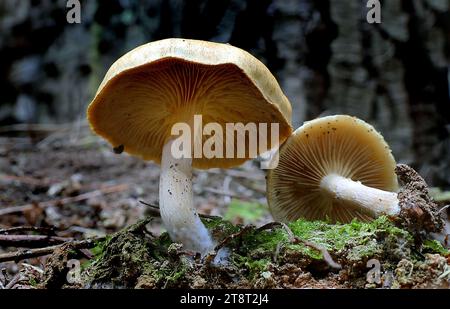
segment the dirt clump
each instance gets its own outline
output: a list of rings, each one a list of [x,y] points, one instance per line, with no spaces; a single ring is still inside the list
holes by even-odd
[[[398,194],[399,203],[401,209],[399,217],[397,221],[401,226],[411,232],[419,243],[425,237],[426,233],[438,232],[443,229],[444,222],[442,217],[438,210],[438,206],[429,195],[428,187],[424,179],[413,169],[407,165],[403,164],[397,164],[396,171],[400,182],[401,188]]]

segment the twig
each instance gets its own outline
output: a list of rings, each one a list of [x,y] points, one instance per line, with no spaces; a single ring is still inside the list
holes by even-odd
[[[282,227],[282,224],[279,222],[270,222],[266,224],[258,228],[257,227],[257,231],[261,231],[271,229],[275,227]]]
[[[449,208],[450,208],[450,204],[444,206],[437,212],[440,213]]]
[[[1,269],[0,276],[0,289],[4,289],[6,284],[6,278],[4,274],[3,273],[4,269],[5,268]]]
[[[292,243],[298,243],[300,242],[314,249],[319,251],[322,255],[325,262],[332,268],[336,269],[340,269],[343,267],[342,266],[334,261],[326,248],[320,245],[307,241],[301,239],[295,236],[288,226],[284,223],[280,223],[288,235],[289,238]]]
[[[4,175],[3,175],[0,175],[0,181],[10,183],[14,182],[18,182],[34,186],[47,186],[51,184],[53,182],[48,179],[39,179],[27,176]]]
[[[22,265],[23,266],[26,268],[32,269],[33,270],[39,273],[40,274],[44,274],[44,270],[40,268],[30,264],[23,262]]]
[[[210,169],[206,171],[205,172],[209,174],[214,174],[225,175],[237,178],[241,178],[253,180],[259,180],[263,181],[264,179],[264,175],[260,175],[255,173],[250,173],[247,171],[236,170],[230,169],[226,170],[220,169]]]
[[[276,227],[282,227],[282,224],[279,222],[270,222],[266,224],[258,228],[257,227],[257,231],[261,231],[275,228]],[[273,255],[273,260],[276,264],[277,263],[281,248],[283,244],[282,242],[278,242],[276,246],[275,251]]]
[[[241,237],[246,233],[250,231],[253,227],[254,226],[248,225],[244,227],[238,232],[228,236],[219,243],[214,249],[214,251],[218,252],[218,251],[231,241],[239,237]]]
[[[317,244],[307,241],[301,239],[294,235],[292,231],[285,223],[279,222],[271,222],[262,226],[257,230],[263,230],[270,229],[281,226],[287,234],[290,242],[295,244],[298,243],[302,243],[307,246],[319,251],[322,255],[325,262],[331,267],[336,269],[340,269],[343,267],[334,261],[326,248]]]
[[[141,200],[139,200],[139,203],[149,207],[150,211],[156,216],[160,217],[160,210],[159,206],[151,204],[148,203]],[[203,214],[199,214],[198,213],[199,217],[207,219],[218,219],[222,218],[220,216],[216,216]]]
[[[139,200],[139,204],[140,203],[144,205],[149,207],[149,211],[155,216],[159,217],[161,216],[159,206],[150,204],[145,202],[141,200]]]
[[[207,187],[203,187],[203,191],[219,195],[227,196],[238,199],[243,200],[252,200],[252,197],[250,196],[243,196],[229,191],[225,191],[213,188]]]
[[[23,251],[23,250],[19,251],[2,254],[0,254],[0,263],[8,261],[18,261],[26,259],[52,254],[55,250],[66,244],[70,243],[74,249],[87,249],[92,248],[96,246],[98,241],[103,241],[106,237],[98,237],[96,238],[92,238],[84,240],[77,241],[73,241],[65,242],[61,244],[47,247],[43,248],[32,249]]]
[[[78,195],[73,197],[69,197],[42,202],[35,204],[25,204],[27,205],[9,207],[0,210],[0,216],[10,214],[16,213],[20,213],[26,211],[31,210],[35,207],[45,208],[51,206],[62,205],[75,202],[79,202],[85,200],[105,194],[114,193],[124,191],[130,187],[126,184],[116,185],[110,186],[89,192]]]
[[[0,282],[3,286],[4,287],[7,283],[7,277],[6,268],[1,268],[0,273],[1,277],[0,278]]]
[[[273,255],[273,259],[275,263],[278,263],[278,259],[282,245],[282,242],[278,242],[280,243],[277,243],[274,254]]]
[[[12,124],[14,125],[1,126],[0,129],[0,133],[13,132],[28,132],[32,131],[51,132],[65,130],[69,130],[71,127],[71,125],[63,124],[65,125],[43,124]]]
[[[238,232],[230,235],[225,238],[217,245],[216,246],[213,251],[206,256],[205,260],[205,264],[208,264],[212,262],[217,255],[217,254],[221,248],[222,249],[227,244],[231,241],[239,237],[241,237],[246,233],[252,230],[253,226],[249,225],[248,225],[244,227]]]
[[[10,289],[17,283],[22,280],[23,280],[22,274],[20,273],[19,273],[15,275],[11,280],[5,287],[5,289]]]
[[[444,267],[443,273],[437,278],[441,279],[445,279],[446,277],[450,277],[450,267],[447,263]]]
[[[250,185],[244,184],[246,185],[242,184],[240,184],[250,190],[255,191],[257,192],[265,195],[266,194],[266,190],[265,187],[259,187],[254,184],[248,184]]]
[[[51,245],[58,244],[72,240],[71,238],[67,238],[55,236],[35,235],[0,235],[0,246],[11,247],[21,247],[36,248]]]
[[[105,236],[105,232],[103,232],[99,230],[88,228],[87,228],[80,226],[72,226],[67,230],[71,232],[76,232],[81,233],[92,236]]]
[[[54,227],[43,227],[25,226],[19,226],[21,227],[17,227],[2,229],[0,229],[0,234],[9,234],[19,232],[27,232],[31,231],[34,232],[38,232],[42,234],[51,235],[55,235],[55,231]]]

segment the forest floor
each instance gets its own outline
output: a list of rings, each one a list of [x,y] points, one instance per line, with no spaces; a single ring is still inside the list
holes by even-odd
[[[207,215],[203,219],[218,243],[217,252],[203,259],[171,242],[161,225],[157,208],[143,204],[158,205],[159,166],[124,154],[114,154],[109,145],[91,134],[86,126],[82,126],[25,128],[15,127],[0,130],[0,288],[71,288],[90,287],[165,288],[174,287],[215,288],[399,288],[450,287],[450,257],[448,253],[448,229],[418,244],[410,233],[397,227],[384,217],[370,223],[357,222],[341,225],[300,220],[287,225],[272,223],[265,198],[265,173],[258,168],[257,162],[249,162],[238,168],[226,170],[216,169],[195,172],[194,179],[195,202],[199,213]],[[35,251],[52,246],[47,255],[32,257]],[[1,260],[8,253],[17,254],[12,259]],[[441,206],[449,200],[442,199]],[[92,238],[92,242],[82,242]]]

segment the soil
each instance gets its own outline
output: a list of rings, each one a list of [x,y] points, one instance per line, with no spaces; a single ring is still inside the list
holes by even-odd
[[[398,194],[401,210],[400,218],[402,226],[410,231],[416,236],[421,238],[426,237],[426,233],[438,232],[443,229],[444,222],[442,214],[438,212],[438,206],[429,195],[428,186],[423,178],[413,169],[407,165],[403,164],[397,164],[396,171],[400,182],[401,188]]]

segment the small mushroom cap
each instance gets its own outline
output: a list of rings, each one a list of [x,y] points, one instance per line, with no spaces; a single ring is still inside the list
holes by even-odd
[[[291,113],[291,106],[274,77],[264,64],[248,53],[236,47],[226,44],[184,39],[166,39],[143,45],[129,52],[116,61],[110,68],[88,108],[88,119],[94,132],[108,140],[113,146],[124,145],[124,151],[137,156],[160,163],[163,146],[171,136],[172,125],[181,122],[192,126],[193,114],[202,115],[203,125],[212,122],[218,123],[222,126],[223,134],[227,137],[225,123],[243,123],[268,124],[268,145],[275,146],[270,144],[270,123],[279,123],[279,142],[281,143],[293,132],[290,125]],[[244,163],[248,158],[248,149],[244,158],[193,158],[193,166],[199,168],[222,167],[231,167]],[[224,157],[226,153],[226,141],[224,137],[223,142]],[[210,136],[203,136],[204,143]]]
[[[330,174],[336,174],[373,188],[394,192],[398,189],[397,177],[394,170],[396,163],[389,147],[382,136],[370,125],[358,118],[345,115],[336,115],[316,119],[305,123],[290,136],[280,149],[278,166],[268,172],[267,195],[270,211],[275,219],[281,221],[292,221],[302,217],[311,220],[323,220],[328,219],[332,222],[349,222],[355,218],[366,221],[370,219],[367,215],[363,214],[341,201],[337,201],[320,189],[321,179]]]

